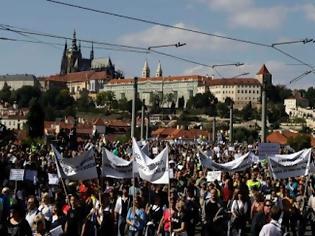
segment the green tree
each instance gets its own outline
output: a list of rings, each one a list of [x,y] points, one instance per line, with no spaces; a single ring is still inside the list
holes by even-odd
[[[242,142],[246,141],[248,143],[252,143],[258,140],[258,134],[257,130],[250,130],[243,127],[239,127],[241,128],[235,128],[234,131],[234,140],[239,141],[237,142]]]
[[[96,104],[99,105],[103,106],[105,105],[110,111],[113,107],[113,106],[117,105],[117,101],[115,95],[116,94],[112,91],[108,91],[104,92],[101,92],[97,94],[96,99]]]
[[[117,105],[117,109],[121,110],[122,111],[127,111],[128,109],[128,101],[126,97],[122,97],[119,101],[118,99]]]
[[[173,102],[174,104],[176,101],[176,97],[175,93],[169,93],[167,94],[166,94],[164,98],[165,98],[166,103],[168,104],[168,108],[170,108]]]
[[[185,105],[185,101],[184,96],[183,96],[179,98],[178,101],[178,109],[183,110]]]
[[[247,121],[252,119],[253,115],[253,110],[251,102],[250,102],[241,110],[241,114],[242,120]]]
[[[89,111],[93,108],[95,108],[94,102],[93,101],[91,97],[89,97],[89,92],[87,90],[83,90],[82,92],[81,90],[80,96],[77,100],[76,102],[77,108],[80,111],[85,112]]]
[[[5,82],[2,89],[0,91],[0,101],[7,102],[7,103],[11,103],[11,87]]]
[[[310,136],[306,135],[299,135],[296,137],[290,137],[287,142],[291,147],[297,151],[299,151],[305,148],[307,148],[311,147],[311,140]]]
[[[305,98],[309,100],[309,106],[313,108],[315,108],[315,87],[309,87],[306,92],[305,94]]]
[[[206,92],[208,93],[198,93],[194,96],[190,98],[187,102],[187,108],[190,109],[194,108],[197,109],[203,109],[205,113],[206,113],[210,115],[216,115],[216,105],[218,102],[217,98],[210,92]]]
[[[24,86],[16,90],[16,95],[17,103],[19,107],[28,107],[30,103],[30,102],[33,98],[37,99],[40,98],[41,94],[41,91],[38,89],[40,88],[29,86]]]
[[[42,107],[37,98],[33,98],[30,102],[30,109],[27,117],[27,121],[26,126],[27,124],[28,135],[32,138],[43,137],[44,127],[45,114]]]
[[[138,98],[136,100],[136,112],[140,110],[141,110],[142,105],[142,101]],[[132,112],[132,100],[129,100],[128,103],[128,110],[131,114]]]
[[[288,98],[292,94],[292,90],[291,90],[287,88],[283,85],[275,85],[277,86],[271,85],[273,86],[268,87],[266,92],[267,96],[267,98],[270,102],[277,103],[283,103],[284,99]]]
[[[216,105],[217,114],[222,118],[228,118],[229,116],[229,108],[227,104],[226,103],[218,102]]]

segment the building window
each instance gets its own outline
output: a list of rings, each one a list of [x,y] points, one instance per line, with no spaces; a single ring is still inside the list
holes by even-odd
[[[247,91],[250,93],[251,93],[251,90]]]
[[[237,90],[237,93],[240,93],[240,90]]]
[[[121,93],[120,95],[120,99],[125,99],[126,97],[125,93]]]

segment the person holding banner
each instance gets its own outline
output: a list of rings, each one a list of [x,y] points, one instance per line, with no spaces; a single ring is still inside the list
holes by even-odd
[[[142,206],[142,200],[140,196],[137,196],[134,201],[134,206],[129,208],[127,215],[127,219],[126,221],[129,226],[128,236],[142,236],[143,230],[145,226],[146,222],[146,215],[144,210]]]

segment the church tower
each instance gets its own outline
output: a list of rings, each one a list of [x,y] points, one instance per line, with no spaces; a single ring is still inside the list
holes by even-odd
[[[265,65],[266,64],[263,64],[259,71],[258,71],[256,75],[256,78],[262,85],[264,81],[265,83],[265,85],[268,86],[272,85],[272,76],[271,74]]]
[[[68,63],[67,56],[67,40],[65,43],[62,59],[61,62],[60,74],[63,75],[67,73],[67,63],[68,65],[67,61]]]
[[[162,71],[161,65],[160,61],[159,61],[156,73],[156,77],[162,77],[163,76]]]
[[[93,41],[92,43],[92,48],[90,53],[90,57],[91,63],[94,58],[94,52]]]
[[[147,60],[145,60],[145,62],[142,72],[142,78],[149,78],[150,76],[150,71]]]

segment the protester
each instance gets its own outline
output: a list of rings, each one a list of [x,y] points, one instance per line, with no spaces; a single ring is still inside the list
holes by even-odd
[[[251,156],[247,153],[257,154],[258,142],[250,147],[244,144],[234,144],[232,149],[225,143],[210,144],[206,142],[172,140],[168,142],[154,139],[148,141],[144,152],[148,154],[147,164],[156,167],[154,159],[167,145],[169,166],[172,170],[173,178],[156,185],[147,171],[141,177],[136,173],[134,187],[132,171],[121,164],[120,159],[132,164],[133,151],[131,142],[103,141],[103,138],[95,138],[83,140],[79,143],[69,145],[67,139],[57,139],[56,151],[45,145],[34,145],[30,148],[11,143],[5,147],[0,147],[0,165],[5,167],[0,180],[3,187],[0,198],[0,235],[4,235],[8,232],[15,234],[14,227],[27,231],[22,222],[27,222],[38,235],[44,235],[51,231],[72,235],[118,235],[122,236],[131,235],[147,236],[154,235],[194,235],[201,228],[201,236],[212,235],[259,235],[264,225],[272,222],[270,209],[272,205],[280,208],[283,213],[279,223],[283,228],[283,233],[289,232],[303,236],[309,220],[315,234],[315,199],[313,195],[315,180],[311,177],[274,177],[268,164],[255,162],[251,163],[243,162],[228,169],[231,161],[245,160]],[[102,151],[103,147],[112,153],[115,149],[114,162],[110,163],[107,167],[116,166],[118,170],[124,170],[123,175],[118,178],[112,175],[107,177],[102,170]],[[22,182],[10,180],[10,171],[15,167],[38,173]],[[216,162],[216,169],[205,166],[198,157],[199,150],[211,156],[211,161]],[[80,177],[71,176],[73,168],[64,164],[74,161],[78,166],[84,163]],[[220,172],[216,180],[209,180],[207,173],[208,169],[216,170],[221,164],[226,168]],[[39,226],[34,228],[34,222],[39,216],[44,217],[44,225],[40,219],[35,223]],[[51,183],[51,174],[57,176],[55,182]],[[20,209],[17,212],[13,212],[17,205]],[[58,171],[64,171],[62,176],[58,175]],[[305,205],[308,205],[310,210],[306,211]],[[166,163],[164,158],[160,163]],[[90,150],[91,156],[86,155]],[[54,152],[58,158],[56,162]]]
[[[259,234],[259,236],[280,236],[284,235],[282,233],[281,224],[278,222],[280,218],[281,214],[281,210],[279,207],[275,206],[274,205],[271,209],[270,214],[271,220],[269,224],[264,225]]]

